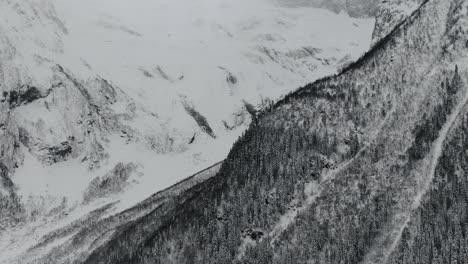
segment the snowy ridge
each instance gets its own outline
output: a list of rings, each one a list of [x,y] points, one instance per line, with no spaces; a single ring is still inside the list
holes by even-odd
[[[423,0],[387,0],[383,1],[376,16],[376,25],[373,33],[372,40],[372,44],[376,44],[380,40],[391,32],[396,26],[402,22],[414,12],[419,7]]]
[[[376,14],[381,3],[381,1],[377,0],[271,0],[276,2],[280,5],[291,7],[301,7],[305,6],[310,7],[323,8],[328,9],[334,12],[345,12],[353,17],[374,17]]]

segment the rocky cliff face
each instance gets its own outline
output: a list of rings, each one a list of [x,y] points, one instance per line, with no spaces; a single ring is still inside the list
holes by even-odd
[[[1,180],[0,185],[0,198],[1,202],[0,217],[0,229],[4,229],[20,222],[24,215],[24,209],[15,191],[16,187],[11,178],[15,169],[22,165],[24,157],[20,142],[25,139],[22,128],[17,124],[15,109],[47,96],[52,90],[52,86],[40,88],[32,86],[33,80],[36,76],[30,74],[25,64],[21,64],[18,60],[22,59],[31,63],[29,54],[22,54],[23,48],[34,46],[46,47],[51,51],[59,52],[63,47],[59,37],[67,31],[56,17],[55,10],[48,1],[26,1],[19,3],[8,1],[1,1],[0,6],[2,13],[0,30],[1,34],[0,41],[0,169]],[[53,26],[46,36],[41,36],[40,28],[47,24],[48,19],[56,21]],[[31,68],[42,61],[38,55],[34,64],[30,64]],[[21,47],[16,44],[21,43]],[[13,25],[10,19],[14,21]]]
[[[151,199],[146,201],[158,208],[150,212],[146,211],[148,204],[144,203],[134,209],[145,214],[132,221],[106,230],[104,222],[92,226],[91,231],[78,234],[67,240],[75,245],[92,240],[94,234],[102,229],[107,234],[103,240],[96,240],[97,249],[92,252],[70,255],[66,247],[56,247],[46,258],[36,259],[36,263],[50,263],[58,259],[63,263],[119,263],[439,263],[466,263],[466,240],[468,235],[465,230],[467,199],[467,181],[465,144],[468,107],[467,28],[467,2],[458,0],[444,1],[428,0],[415,13],[360,60],[339,75],[321,80],[300,89],[258,115],[258,119],[235,145],[216,175],[173,196],[170,202],[159,206]]]

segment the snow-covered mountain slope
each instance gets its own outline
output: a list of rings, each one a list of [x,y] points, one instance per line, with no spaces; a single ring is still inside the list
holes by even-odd
[[[352,17],[367,18],[375,18],[375,26],[372,38],[372,43],[373,45],[386,36],[397,26],[403,22],[407,18],[418,8],[423,1],[421,0],[270,0],[284,7],[313,7],[327,9],[335,13],[344,12]]]
[[[372,38],[372,43],[374,44],[390,33],[397,25],[401,23],[413,12],[419,7],[423,0],[384,0],[380,5],[376,17],[376,23]]]
[[[296,7],[308,7],[325,8],[338,13],[343,11],[353,17],[375,17],[382,1],[383,0],[272,0],[283,6]]]
[[[105,204],[120,201],[112,210],[116,213],[197,171],[225,158],[232,144],[248,126],[255,111],[298,86],[332,73],[357,58],[369,48],[374,22],[370,19],[354,19],[343,13],[336,14],[326,10],[307,7],[290,8],[265,0],[246,1],[210,0],[196,1],[140,0],[136,1],[86,0],[0,0],[0,233],[1,252],[0,262],[6,262],[17,253],[12,250],[34,244],[56,219],[68,224]],[[41,225],[45,230],[35,233]]]
[[[335,72],[337,68],[353,60],[368,48],[373,23],[369,20],[359,20],[311,8],[282,8],[259,1],[205,1],[177,3],[166,1],[84,1],[29,1],[23,2],[3,1],[5,43],[15,51],[3,52],[12,56],[3,60],[5,101],[11,122],[21,133],[18,167],[26,167],[10,177],[18,184],[29,181],[27,168],[33,168],[48,179],[41,179],[27,190],[42,192],[46,185],[79,178],[90,168],[96,171],[88,180],[107,171],[118,162],[141,163],[138,157],[153,156],[155,166],[160,154],[172,153],[188,163],[203,167],[223,158],[233,141],[249,123],[250,117],[245,108],[246,103],[256,106],[279,97],[295,87],[322,76]],[[74,167],[77,175],[63,176],[63,169]],[[11,104],[15,94],[15,90],[20,99]],[[125,151],[110,151],[110,148],[129,149]],[[32,95],[26,102],[20,98]],[[167,164],[164,157],[159,165]],[[156,171],[157,166],[144,172]],[[51,185],[49,189],[61,189]],[[84,189],[77,185],[73,189]]]
[[[130,222],[107,229],[108,220],[70,238],[67,244],[56,248],[38,263],[45,263],[58,257],[62,260],[71,254],[69,245],[81,245],[93,240],[94,232],[105,232],[104,240],[97,240],[98,247],[75,258],[79,263],[149,263],[367,263],[371,264],[412,263],[467,263],[468,163],[467,159],[468,137],[468,69],[467,60],[468,2],[464,0],[427,0],[402,24],[361,59],[338,75],[322,79],[294,92],[260,114],[258,119],[236,143],[216,175],[174,196],[172,201]],[[144,211],[144,205],[132,209]]]

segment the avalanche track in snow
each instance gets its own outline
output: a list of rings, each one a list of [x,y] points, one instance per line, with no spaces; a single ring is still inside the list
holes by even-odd
[[[468,91],[462,91],[464,95],[451,114],[443,127],[440,131],[437,139],[433,144],[431,157],[429,165],[429,170],[425,175],[423,185],[419,187],[418,191],[411,206],[409,211],[396,215],[394,221],[396,229],[390,231],[391,242],[389,247],[380,263],[387,263],[390,257],[398,245],[402,236],[403,232],[410,222],[412,215],[420,206],[422,200],[431,187],[435,176],[436,169],[439,163],[439,159],[442,155],[447,137],[463,110],[468,106]],[[371,251],[370,254],[376,253]],[[374,261],[376,259],[370,258]]]

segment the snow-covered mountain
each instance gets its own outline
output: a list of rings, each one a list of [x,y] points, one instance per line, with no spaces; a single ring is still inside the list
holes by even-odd
[[[369,48],[374,20],[352,18],[346,14],[308,7],[287,7],[274,1],[258,0],[253,1],[207,0],[197,1],[141,0],[135,1],[95,0],[0,0],[0,212],[0,262],[7,263],[19,253],[32,246],[53,227],[69,224],[104,204],[119,201],[113,213],[131,206],[153,193],[225,158],[233,143],[249,125],[256,111],[294,89],[318,78],[334,73],[357,58]]]
[[[325,78],[297,90],[258,115],[258,119],[236,143],[217,173],[173,196],[183,185],[154,196],[119,216],[100,221],[87,230],[73,234],[62,228],[55,237],[71,236],[38,263],[56,260],[65,264],[71,253],[78,263],[100,264],[157,263],[256,263],[264,264],[303,263],[397,264],[468,263],[468,232],[466,227],[468,202],[468,63],[468,0],[426,0],[414,13],[360,59],[338,75]],[[138,212],[142,214],[134,219],[127,219]],[[46,242],[34,250],[45,248]],[[91,249],[73,252],[78,248]]]
[[[380,5],[376,17],[376,23],[372,38],[372,43],[374,44],[390,33],[397,25],[401,23],[417,9],[421,4],[424,0],[384,0]]]
[[[388,35],[394,28],[400,24],[420,6],[423,0],[271,0],[276,2],[279,6],[288,7],[311,7],[327,9],[333,12],[338,13],[343,12],[352,17],[363,18],[375,18],[375,27],[372,36],[372,44],[375,44],[384,37]]]
[[[335,72],[337,68],[353,60],[368,48],[373,23],[369,20],[359,20],[310,8],[283,8],[261,2],[206,1],[177,3],[166,1],[90,1],[27,1],[23,2],[3,1],[3,48],[7,47],[2,60],[4,101],[5,112],[9,112],[10,125],[18,128],[18,166],[40,169],[36,161],[60,172],[60,163],[76,161],[76,166],[96,171],[119,162],[137,162],[138,151],[108,151],[112,147],[140,149],[155,154],[185,154],[186,163],[212,163],[217,159],[224,157],[232,142],[250,122],[245,104],[257,105],[279,97],[290,90],[316,78]],[[28,173],[21,170],[11,177],[20,179]],[[39,190],[37,184],[30,191]],[[81,178],[71,174],[69,178]],[[47,171],[48,177],[54,173]],[[51,180],[51,184],[60,179]]]
[[[280,5],[292,7],[311,7],[322,8],[330,10],[338,13],[344,11],[352,17],[366,18],[375,17],[382,1],[383,0],[273,0],[280,4]]]
[[[468,263],[468,233],[466,229],[468,201],[468,135],[468,51],[468,2],[464,0],[427,0],[361,58],[338,74],[324,78],[298,89],[260,112],[243,136],[236,141],[225,160],[125,210],[126,205],[104,197],[109,194],[121,192],[133,171],[144,165],[121,163],[89,184],[85,191],[82,203],[70,209],[65,201],[43,218],[39,212],[31,216],[37,218],[23,227],[11,227],[1,236],[3,262],[8,264],[99,263],[119,264],[138,263],[262,263],[362,263],[366,264],[415,263]],[[44,93],[25,86],[26,93],[9,102],[18,109]],[[207,127],[208,118],[202,119],[189,104],[187,112],[198,119],[208,137],[217,133]],[[255,112],[254,106],[246,105],[246,111]]]

